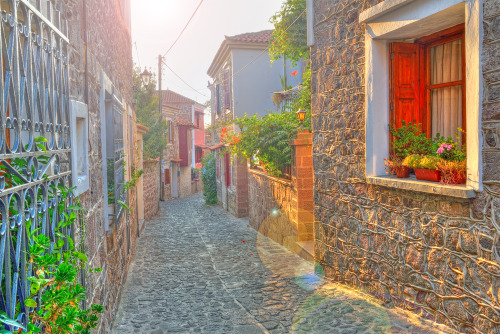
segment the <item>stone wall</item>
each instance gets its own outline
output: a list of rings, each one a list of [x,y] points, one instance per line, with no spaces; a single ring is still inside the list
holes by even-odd
[[[364,26],[358,23],[358,14],[381,0],[314,0],[315,17],[314,21],[315,45],[311,48],[312,70],[312,99],[316,226],[315,258],[324,266],[326,277],[367,290],[385,302],[417,313],[424,317],[436,320],[462,332],[494,333],[500,331],[500,305],[498,301],[500,282],[500,163],[500,87],[500,42],[500,3],[496,0],[484,0],[484,29],[485,35],[482,58],[484,78],[483,116],[483,164],[484,190],[474,200],[458,199],[366,184],[365,172],[365,102]]]
[[[160,189],[159,180],[159,171],[160,165],[159,161],[156,160],[144,161],[144,169],[145,173],[143,174],[144,200],[144,217],[146,221],[153,219],[157,214],[159,210]]]
[[[249,207],[249,214],[250,226],[264,235],[285,246],[290,249],[295,249],[298,238],[298,232],[296,223],[297,215],[297,210],[294,205],[297,201],[296,189],[292,186],[292,181],[271,176],[260,170],[250,169],[248,174],[249,182],[249,201],[251,204]]]
[[[88,104],[89,114],[89,152],[90,190],[81,196],[83,207],[89,212],[86,218],[87,230],[86,248],[90,267],[101,267],[103,271],[89,276],[86,282],[88,294],[88,303],[97,303],[105,306],[106,312],[101,318],[98,332],[109,333],[116,312],[122,286],[126,280],[128,267],[137,236],[138,223],[136,214],[126,212],[120,222],[109,231],[105,230],[104,203],[102,164],[103,158],[101,136],[101,87],[103,73],[107,76],[123,98],[125,112],[123,117],[127,117],[132,103],[132,48],[129,23],[127,17],[122,16],[122,7],[127,8],[126,0],[63,0],[57,2],[56,6],[60,6],[63,16],[68,20],[70,48],[69,55],[70,94],[71,98]],[[129,190],[129,204],[131,208],[136,209],[136,197],[135,190]],[[130,171],[130,163],[125,168]]]

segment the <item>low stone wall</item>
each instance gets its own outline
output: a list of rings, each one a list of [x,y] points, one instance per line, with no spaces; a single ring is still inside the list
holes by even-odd
[[[154,160],[149,161],[144,161],[144,169],[145,173],[143,174],[144,194],[144,217],[146,221],[151,219],[157,215],[159,208],[160,189],[159,178],[159,170],[160,166],[158,161]]]
[[[250,226],[266,236],[292,250],[297,247],[298,233],[296,222],[297,214],[296,206],[297,196],[296,191],[291,181],[270,176],[265,173],[258,170],[250,169],[249,174],[249,205],[249,212]]]

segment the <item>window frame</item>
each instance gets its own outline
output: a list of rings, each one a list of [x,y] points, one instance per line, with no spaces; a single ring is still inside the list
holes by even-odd
[[[375,184],[387,177],[383,160],[389,156],[389,81],[389,57],[387,45],[396,40],[413,40],[422,36],[429,35],[431,27],[435,27],[436,32],[451,26],[450,21],[442,20],[443,15],[447,15],[455,25],[465,23],[466,67],[466,102],[467,136],[466,140],[467,154],[467,182],[464,189],[468,192],[483,192],[483,149],[482,116],[484,89],[484,80],[481,61],[484,42],[484,20],[481,0],[466,0],[460,3],[450,0],[437,2],[416,1],[403,4],[396,8],[379,5],[373,6],[360,13],[359,20],[365,27],[364,55],[365,84],[358,89],[364,91],[365,131],[365,175],[368,183]],[[443,193],[434,185],[416,191],[447,195]],[[461,192],[461,187],[452,187],[451,193]],[[416,10],[422,14],[417,18],[413,17]],[[455,15],[459,9],[463,11],[463,15]],[[392,187],[395,182],[391,181],[388,186]]]
[[[466,78],[465,35],[465,24],[459,24],[459,25],[443,30],[416,40],[415,43],[418,44],[423,45],[424,49],[423,55],[422,55],[424,63],[424,99],[425,115],[427,119],[426,128],[427,137],[432,137],[432,102],[431,91],[434,89],[457,86],[462,84],[462,128],[464,132],[464,136],[462,138],[462,143],[465,143],[465,135],[467,127],[466,116]],[[440,84],[431,85],[431,48],[458,40],[462,40],[462,54],[461,52],[462,78],[460,81],[449,82]]]

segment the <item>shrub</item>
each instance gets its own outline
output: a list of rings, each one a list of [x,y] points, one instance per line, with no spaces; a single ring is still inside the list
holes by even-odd
[[[210,153],[204,157],[203,162],[202,175],[203,189],[203,193],[206,204],[210,205],[214,205],[218,203],[217,196],[216,170],[216,158],[214,153]]]

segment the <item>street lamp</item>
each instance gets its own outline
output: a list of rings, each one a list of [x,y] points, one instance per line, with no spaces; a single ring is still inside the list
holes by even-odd
[[[302,109],[299,109],[296,114],[297,114],[297,117],[300,122],[301,127],[303,127],[303,123],[305,119],[306,111]]]
[[[149,84],[152,76],[152,73],[150,72],[145,68],[143,72],[140,75],[143,84],[146,88]]]

